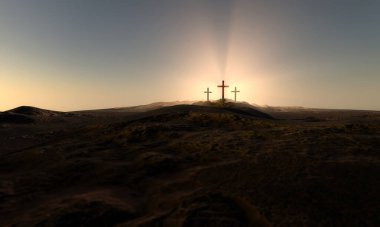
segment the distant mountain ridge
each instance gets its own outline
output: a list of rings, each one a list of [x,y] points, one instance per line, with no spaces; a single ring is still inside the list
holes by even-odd
[[[148,104],[126,107],[119,107],[103,109],[86,110],[76,111],[72,111],[75,112],[144,112],[164,107],[187,104],[191,104],[195,102],[193,101],[175,101],[171,102],[156,102]]]

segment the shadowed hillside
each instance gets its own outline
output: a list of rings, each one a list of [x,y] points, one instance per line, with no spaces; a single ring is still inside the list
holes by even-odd
[[[227,226],[378,226],[380,222],[377,214],[380,182],[379,172],[380,116],[379,112],[366,112],[367,118],[358,117],[364,113],[350,112],[309,112],[305,115],[295,114],[293,119],[288,112],[287,120],[277,120],[245,103],[233,103],[221,106],[199,103],[195,105],[177,105],[139,113],[101,113],[88,111],[84,114],[76,112],[62,122],[43,122],[39,124],[13,125],[3,125],[0,130],[0,226]],[[347,116],[343,120],[336,116]]]
[[[0,113],[0,124],[24,124],[33,123],[34,121],[34,119],[30,117],[26,116],[22,114],[16,114],[4,112],[5,113]]]
[[[0,112],[0,124],[21,124],[38,123],[45,122],[64,121],[65,118],[73,116],[73,113],[68,113],[49,110],[42,109],[34,107],[28,106],[21,106],[4,112]]]
[[[54,116],[60,114],[62,114],[62,112],[52,111],[29,106],[22,106],[6,111],[6,113],[15,114],[27,115],[32,116]]]

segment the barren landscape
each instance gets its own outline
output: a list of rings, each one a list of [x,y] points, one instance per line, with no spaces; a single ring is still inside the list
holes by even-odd
[[[165,106],[161,104],[151,106],[90,111],[68,112],[49,111],[31,107],[22,107],[0,113],[0,226],[380,226],[379,212],[380,208],[380,111],[327,110],[292,108],[253,107],[246,103],[219,105],[208,103],[197,103],[192,105]]]

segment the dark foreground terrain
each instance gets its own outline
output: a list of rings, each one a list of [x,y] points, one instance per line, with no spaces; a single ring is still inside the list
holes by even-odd
[[[265,114],[249,107],[249,105],[231,105],[227,107],[188,105],[180,105],[143,111],[134,108],[66,113],[23,107],[0,114],[0,226],[241,226],[380,226],[380,113],[367,111],[338,111],[295,109],[261,109]]]

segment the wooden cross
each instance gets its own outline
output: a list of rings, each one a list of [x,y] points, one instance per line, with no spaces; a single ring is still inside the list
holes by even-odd
[[[241,91],[238,91],[236,87],[234,88],[236,89],[230,92],[236,93],[234,95],[234,99],[236,103],[236,99],[237,93]]]
[[[209,102],[209,94],[213,92],[209,91],[209,88],[206,89],[208,90],[203,93],[207,93],[207,102]]]
[[[222,88],[222,101],[224,102],[225,101],[224,94],[224,88],[228,88],[229,86],[224,84],[224,80],[222,80],[222,85],[218,85],[218,87]]]

